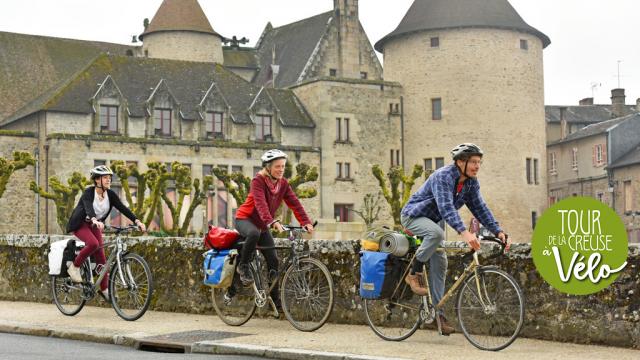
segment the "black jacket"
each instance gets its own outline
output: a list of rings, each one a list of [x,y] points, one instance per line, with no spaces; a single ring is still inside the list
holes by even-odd
[[[93,205],[95,194],[95,186],[91,186],[86,188],[80,199],[69,220],[67,226],[67,233],[73,232],[80,228],[83,222],[88,220],[96,216]],[[114,206],[125,216],[134,222],[137,218],[131,211],[131,210],[124,205],[116,193],[109,189],[107,191],[110,204],[109,212],[103,218],[98,220],[102,222],[109,216],[111,210]]]

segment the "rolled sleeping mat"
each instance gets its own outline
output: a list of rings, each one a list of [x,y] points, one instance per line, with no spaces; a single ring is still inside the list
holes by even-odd
[[[407,254],[409,250],[409,240],[403,235],[395,232],[391,232],[382,236],[380,240],[380,251],[392,254],[395,256],[401,257]]]

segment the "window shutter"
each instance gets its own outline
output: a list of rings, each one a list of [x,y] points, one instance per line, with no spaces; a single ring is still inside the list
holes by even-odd
[[[607,162],[607,156],[606,147],[603,143],[602,148],[602,164],[606,164]]]
[[[597,166],[597,146],[599,145],[596,145],[594,146],[593,147],[592,162],[594,167]]]

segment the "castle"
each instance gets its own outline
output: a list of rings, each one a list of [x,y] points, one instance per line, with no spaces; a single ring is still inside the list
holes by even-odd
[[[395,30],[374,44],[384,56],[384,71],[359,20],[358,0],[334,0],[333,10],[277,28],[268,23],[254,48],[249,48],[216,32],[196,0],[165,0],[140,36],[142,47],[0,32],[0,64],[4,70],[0,75],[0,156],[8,157],[14,150],[30,151],[38,158],[36,168],[15,173],[0,205],[5,211],[0,212],[0,231],[17,233],[60,232],[55,222],[55,209],[50,202],[35,197],[25,184],[34,179],[44,188],[52,175],[65,180],[73,171],[85,172],[94,165],[119,160],[138,163],[143,170],[149,161],[189,163],[195,178],[210,173],[215,166],[252,176],[260,165],[259,157],[265,149],[278,148],[290,153],[293,164],[302,162],[319,167],[318,196],[302,201],[312,217],[347,222],[355,220],[351,210],[361,208],[364,195],[380,191],[371,166],[404,166],[407,171],[416,163],[432,170],[450,163],[449,149],[461,142],[475,142],[486,151],[480,178],[483,196],[504,228],[519,242],[529,241],[535,220],[547,205],[545,110],[543,99],[543,49],[551,43],[548,37],[525,22],[507,0],[416,0]],[[228,226],[238,205],[220,186],[193,218],[192,229],[201,230],[207,222]],[[381,222],[391,222],[387,212]]]

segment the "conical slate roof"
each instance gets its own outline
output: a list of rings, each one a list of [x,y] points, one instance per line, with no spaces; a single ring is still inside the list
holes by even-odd
[[[221,36],[213,30],[213,29],[197,0],[164,0],[146,30],[138,37],[141,39],[148,34],[156,32],[169,31],[191,31],[216,35]]]
[[[513,30],[531,34],[540,38],[545,48],[551,41],[546,35],[526,23],[507,0],[415,0],[403,19],[395,30],[377,42],[374,49],[382,53],[385,43],[400,36],[420,31],[475,27]]]

